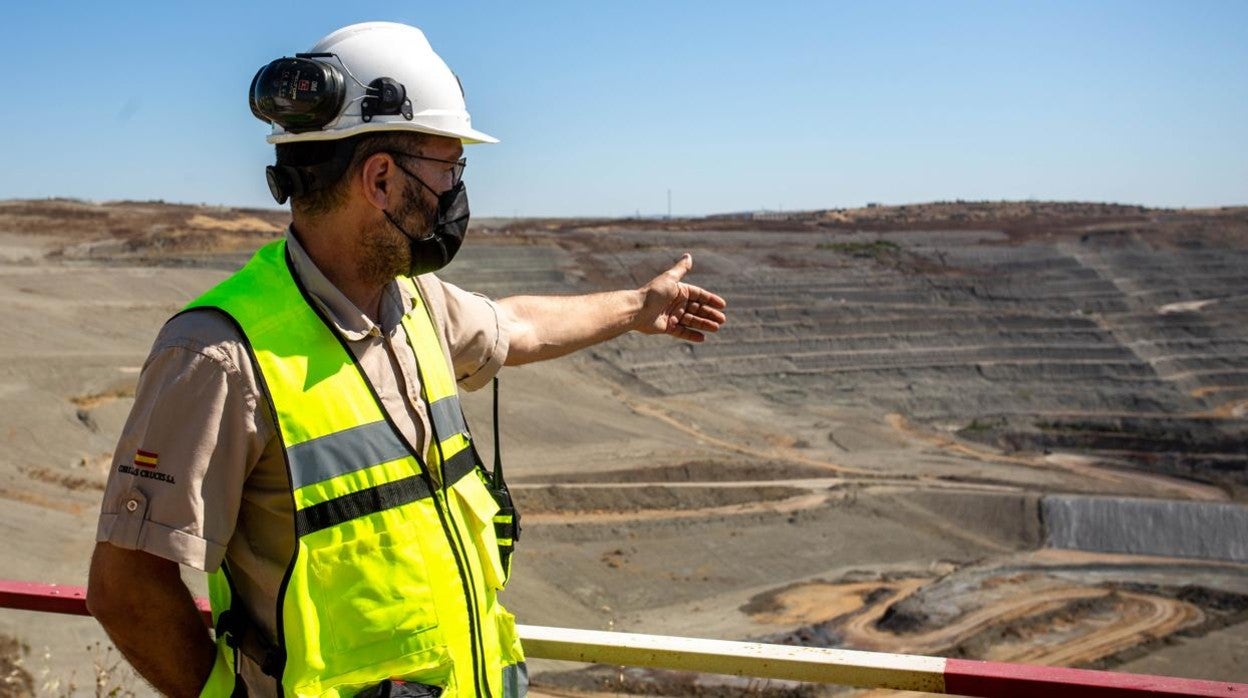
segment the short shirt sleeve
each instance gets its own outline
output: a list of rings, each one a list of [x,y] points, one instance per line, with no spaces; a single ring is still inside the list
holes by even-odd
[[[471,293],[431,275],[425,275],[419,278],[423,292],[442,327],[448,353],[459,387],[469,391],[476,390],[488,384],[505,362],[508,353],[510,331],[496,302],[480,294]]]
[[[232,323],[213,311],[198,311],[175,316],[161,331],[140,374],[133,407],[119,440],[106,488],[96,538],[125,549],[139,550],[206,571],[213,571],[220,565],[237,521],[244,483],[272,435],[271,422],[258,417],[256,380],[245,347]]]

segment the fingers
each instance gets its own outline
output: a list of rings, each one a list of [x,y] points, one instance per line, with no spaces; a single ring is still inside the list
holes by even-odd
[[[685,311],[687,315],[712,322],[717,326],[725,323],[727,319],[725,314],[719,310],[708,305],[704,305],[697,303],[691,303],[687,306]]]
[[[668,333],[672,336],[683,340],[695,343],[702,343],[705,339],[705,335],[701,332],[679,325],[676,328]]]
[[[674,313],[679,317],[679,325],[710,331],[717,331],[720,325],[726,322],[726,316],[717,309],[695,302],[690,302]]]
[[[702,342],[705,338],[705,333],[717,332],[726,319],[722,313],[715,309],[695,303],[690,303],[682,310],[672,312],[668,317],[666,333],[675,337],[692,342]]]
[[[666,329],[668,335],[691,342],[700,343],[705,340],[705,333],[718,331],[721,323],[710,319],[688,313],[679,316],[673,315],[669,317]]]
[[[680,327],[708,332],[717,332],[721,324],[707,318],[688,315],[678,323]]]
[[[722,309],[726,308],[726,300],[716,294],[696,286],[685,284],[689,294],[689,300],[716,309]]]
[[[682,284],[688,290],[688,299],[684,307],[684,311],[691,314],[709,319],[718,325],[726,322],[726,315],[720,311],[726,307],[726,301],[721,297],[698,287]]]

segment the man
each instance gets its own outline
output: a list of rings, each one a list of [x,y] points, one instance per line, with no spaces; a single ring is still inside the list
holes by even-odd
[[[247,266],[176,315],[163,328],[144,367],[104,499],[89,581],[88,606],[138,671],[166,695],[437,695],[523,695],[526,676],[512,617],[495,600],[509,570],[505,496],[485,477],[463,421],[456,390],[485,386],[500,367],[554,358],[632,330],[698,341],[725,321],[722,298],[680,280],[693,265],[689,255],[641,288],[575,297],[512,297],[495,302],[444,283],[431,274],[453,257],[467,225],[463,143],[497,142],[471,126],[458,81],[415,28],[388,22],[348,26],[325,37],[307,54],[270,63],[252,81],[252,110],[272,125],[278,163],[269,169],[270,186],[279,203],[291,196],[293,223],[284,240],[262,248]],[[217,640],[212,641],[180,576],[179,563],[209,572]]]

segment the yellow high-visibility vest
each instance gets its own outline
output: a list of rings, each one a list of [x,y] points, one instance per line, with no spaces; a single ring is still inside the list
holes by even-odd
[[[403,317],[403,325],[416,357],[433,434],[424,459],[412,451],[382,407],[378,396],[345,344],[320,313],[294,275],[284,240],[262,247],[244,268],[187,306],[191,308],[216,308],[232,318],[245,338],[268,397],[284,451],[292,489],[296,547],[277,598],[276,660],[270,668],[285,695],[348,697],[389,677],[444,687],[443,696],[521,697],[528,681],[513,617],[497,601],[496,594],[507,581],[492,520],[500,508],[488,488],[460,408],[456,385],[440,345],[433,319],[413,280],[403,277],[420,309]],[[218,658],[203,695],[228,696],[235,690],[236,651],[225,642],[227,636],[218,638]],[[232,595],[227,564],[209,578],[214,623],[230,608]]]

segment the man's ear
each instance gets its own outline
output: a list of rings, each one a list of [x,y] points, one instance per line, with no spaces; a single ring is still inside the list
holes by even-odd
[[[398,194],[395,178],[397,167],[389,153],[379,152],[368,157],[361,164],[357,177],[357,181],[361,187],[365,200],[379,210],[385,210],[390,209],[391,199]]]

